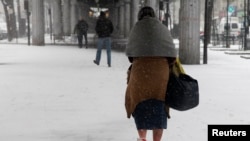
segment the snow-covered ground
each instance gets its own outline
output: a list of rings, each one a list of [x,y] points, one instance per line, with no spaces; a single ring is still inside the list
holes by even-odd
[[[96,52],[95,48],[84,49],[80,49],[75,46],[54,46],[47,45],[43,47],[11,44],[0,44],[0,141],[119,141],[136,141],[138,136],[136,130],[133,119],[127,119],[124,106],[124,97],[126,86],[126,73],[129,63],[124,53],[112,51],[112,68],[107,67],[105,50],[103,50],[102,58],[100,66],[96,66],[93,62]],[[202,58],[200,65],[183,65],[185,71],[199,81],[200,91],[200,102],[199,106],[189,111],[180,112],[180,111],[171,110],[171,119],[168,120],[168,129],[164,131],[163,140],[176,141],[207,141],[207,128],[209,124],[250,124],[250,94],[250,60],[240,58],[239,55],[229,55],[224,53],[224,51],[213,51],[208,48],[208,64],[202,64]],[[148,135],[148,140],[152,141],[151,132]]]

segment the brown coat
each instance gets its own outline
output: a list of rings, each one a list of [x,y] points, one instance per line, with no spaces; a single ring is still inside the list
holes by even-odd
[[[169,77],[169,66],[166,58],[162,57],[141,57],[133,60],[132,68],[128,76],[128,81],[125,98],[125,105],[128,119],[129,118],[130,118],[137,104],[145,100],[150,99],[155,99],[163,101],[165,101],[165,95],[167,87],[167,85]],[[167,106],[166,108],[167,114],[169,109]]]

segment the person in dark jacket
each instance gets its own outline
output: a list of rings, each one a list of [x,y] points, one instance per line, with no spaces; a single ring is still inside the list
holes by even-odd
[[[80,17],[80,18],[74,29],[74,34],[77,34],[79,48],[82,48],[82,43],[83,37],[84,35],[85,41],[85,45],[87,49],[88,47],[88,42],[87,35],[88,27],[88,23],[82,18],[84,17]]]
[[[111,67],[111,35],[113,32],[113,25],[111,21],[107,18],[105,12],[101,11],[100,14],[100,15],[96,23],[95,30],[98,36],[97,47],[96,57],[94,61],[95,64],[98,65],[99,65],[101,57],[101,55],[102,47],[104,46],[106,47],[107,55],[107,61],[108,67]]]

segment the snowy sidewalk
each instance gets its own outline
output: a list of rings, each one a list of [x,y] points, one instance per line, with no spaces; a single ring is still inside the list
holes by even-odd
[[[80,49],[76,47],[68,46],[49,46],[41,47],[22,45],[4,44],[0,44],[0,119],[0,140],[3,141],[110,141],[136,141],[137,135],[133,119],[127,119],[124,106],[124,97],[126,86],[126,73],[129,63],[124,53],[120,52],[112,52],[112,68],[107,67],[105,50],[103,50],[100,66],[96,66],[93,62],[96,51],[95,49]],[[207,124],[250,124],[249,96],[250,72],[250,61],[234,55],[228,55],[220,51],[208,51],[208,65],[184,65],[184,70],[199,81],[200,89],[200,105],[196,108],[190,111],[182,112],[171,110],[171,118],[168,122],[168,129],[164,131],[163,140],[176,141],[207,141]],[[147,140],[152,141],[150,131]]]

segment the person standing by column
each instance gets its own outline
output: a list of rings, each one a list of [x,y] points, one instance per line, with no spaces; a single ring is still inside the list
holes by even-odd
[[[138,21],[132,29],[129,36],[128,40],[128,44],[126,50],[126,54],[131,64],[128,71],[127,87],[125,97],[125,106],[128,119],[133,116],[138,133],[139,136],[138,141],[146,141],[147,131],[152,129],[153,135],[153,141],[161,141],[163,133],[163,129],[167,129],[167,118],[169,118],[169,107],[165,103],[165,98],[169,76],[169,72],[171,67],[176,60],[177,54],[170,32],[167,27],[160,22],[156,17],[154,10],[150,7],[146,6],[141,9],[138,14]]]
[[[106,47],[107,55],[107,61],[108,67],[111,67],[111,35],[113,32],[113,25],[111,21],[106,16],[105,12],[101,11],[100,14],[100,15],[96,23],[95,30],[98,36],[97,47],[96,57],[94,61],[93,62],[97,65],[99,65],[100,64],[101,56],[102,47],[104,46]]]
[[[85,47],[88,48],[88,42],[87,35],[88,27],[89,27],[87,22],[82,18],[84,17],[80,17],[80,18],[74,29],[74,34],[77,34],[78,42],[79,49],[80,48],[82,48],[82,45],[83,35],[85,39]]]

